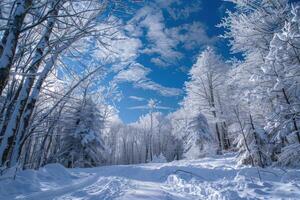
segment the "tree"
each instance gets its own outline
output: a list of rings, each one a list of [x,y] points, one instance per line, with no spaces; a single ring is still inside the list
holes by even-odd
[[[18,41],[24,21],[25,17],[30,11],[32,3],[32,0],[17,0],[14,2],[10,2],[13,15],[8,17],[6,30],[5,31],[2,37],[0,47],[0,97],[7,83],[9,77],[9,73],[12,67],[13,63],[13,61],[17,47]],[[13,6],[14,3],[17,6]]]
[[[270,87],[268,92],[268,96],[274,107],[274,112],[267,117],[268,126],[266,128],[271,133],[272,139],[275,143],[279,143],[279,149],[276,145],[277,153],[282,153],[283,155],[279,157],[279,163],[285,163],[285,165],[295,165],[294,153],[291,153],[289,146],[296,152],[300,141],[300,131],[299,129],[300,117],[299,113],[300,109],[299,101],[300,102],[299,96],[300,92],[299,88],[300,72],[300,25],[299,21],[300,11],[300,6],[294,6],[291,10],[291,15],[280,32],[274,34],[274,36],[270,43],[270,49],[267,58],[267,65],[263,68],[265,79],[270,82]],[[289,154],[291,158],[287,158]]]
[[[222,85],[224,82],[224,75],[226,72],[227,65],[222,61],[221,57],[216,54],[212,48],[208,47],[207,49],[200,54],[196,62],[190,71],[191,80],[186,83],[187,96],[185,98],[184,103],[187,106],[191,106],[199,112],[203,113],[207,119],[211,122],[211,129],[216,133],[217,139],[219,143],[219,152],[223,149],[228,149],[230,146],[230,144],[226,128],[226,122],[223,115],[223,101],[221,94]],[[199,114],[195,116],[199,118]]]
[[[69,168],[80,167],[89,167],[98,166],[105,163],[106,157],[105,153],[105,148],[102,133],[104,123],[101,115],[99,110],[93,100],[88,97],[83,97],[82,101],[76,102],[72,102],[72,105],[70,105],[69,111],[65,111],[62,121],[63,121],[62,128],[62,143],[56,159],[65,166]]]
[[[3,25],[5,31],[1,34],[2,38],[0,48],[0,66],[1,74],[0,91],[5,100],[1,107],[0,122],[0,159],[1,165],[6,164],[10,166],[16,165],[21,154],[22,146],[31,133],[32,118],[37,106],[38,100],[47,79],[59,66],[64,65],[67,61],[65,54],[71,59],[74,51],[80,54],[85,52],[77,49],[75,43],[82,42],[87,39],[101,41],[101,37],[105,36],[105,40],[109,39],[108,34],[114,34],[108,31],[108,26],[113,26],[107,22],[107,25],[102,32],[101,28],[105,22],[98,20],[98,17],[105,13],[110,12],[109,1],[93,1],[77,0],[75,1],[63,0],[37,1],[17,0],[15,1],[4,1],[4,12],[1,11],[1,15],[5,15],[3,19],[7,21],[7,25]],[[71,87],[70,91],[67,91],[63,98],[54,105],[54,107],[58,106],[75,88]],[[41,124],[55,108],[51,108],[45,116],[38,120]],[[82,81],[79,80],[75,87],[77,87]],[[80,63],[87,64],[82,59]],[[83,79],[89,78],[89,75]],[[111,4],[115,4],[114,0]]]
[[[186,107],[183,107],[173,113],[171,113],[169,117],[171,122],[172,128],[172,132],[178,142],[180,142],[179,148],[175,150],[183,153],[179,158],[183,157],[187,158],[192,159],[203,157],[215,153],[215,140],[208,123],[206,118],[203,114],[199,113],[194,113],[195,109],[194,111],[191,107],[190,110]]]
[[[291,5],[285,0],[259,1],[250,2],[242,0],[234,1],[237,9],[233,12],[228,12],[228,17],[226,17],[220,25],[228,30],[223,36],[230,40],[232,51],[236,53],[242,53],[243,57],[240,61],[234,63],[232,68],[229,73],[229,80],[226,81],[230,99],[234,103],[230,106],[235,116],[231,117],[233,126],[239,127],[237,140],[241,159],[248,163],[251,157],[252,163],[263,167],[270,164],[270,159],[277,160],[277,156],[282,151],[282,147],[286,146],[290,142],[286,135],[293,136],[293,141],[297,140],[298,125],[296,113],[298,109],[297,105],[299,101],[299,93],[297,92],[299,60],[297,61],[298,50],[295,48],[298,28],[287,28],[289,27],[298,27],[291,24],[294,14],[299,11],[291,11]],[[289,38],[288,34],[292,35],[293,41]],[[297,30],[297,31],[291,34],[292,30]]]

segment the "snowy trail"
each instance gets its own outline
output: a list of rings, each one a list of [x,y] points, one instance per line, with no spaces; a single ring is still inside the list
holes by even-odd
[[[140,200],[144,199],[159,200],[176,200],[209,199],[213,200],[220,199],[291,199],[300,199],[300,170],[291,170],[283,171],[279,169],[268,169],[260,170],[262,181],[259,181],[256,168],[243,167],[236,167],[233,154],[221,157],[207,158],[199,160],[185,161],[186,160],[167,163],[156,163],[122,166],[110,166],[86,169],[76,169],[68,170],[56,164],[46,166],[38,171],[29,170],[19,173],[15,181],[11,180],[4,180],[0,181],[0,199],[7,200],[12,199],[41,200],[111,200],[115,199],[122,200]]]

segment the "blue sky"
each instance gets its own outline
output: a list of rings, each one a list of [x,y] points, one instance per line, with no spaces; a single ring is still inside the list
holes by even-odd
[[[128,38],[128,42],[118,44],[123,47],[124,61],[123,68],[118,72],[114,79],[118,84],[123,97],[122,100],[116,103],[120,118],[126,123],[135,122],[139,116],[148,112],[146,105],[148,99],[156,99],[161,107],[160,111],[166,113],[174,111],[179,107],[178,103],[182,100],[184,93],[184,83],[188,78],[188,71],[195,61],[198,54],[208,45],[212,46],[226,59],[230,57],[229,50],[227,42],[217,37],[225,30],[215,27],[225,14],[226,9],[232,9],[232,3],[216,0],[154,0],[147,1],[141,6],[135,9],[132,15],[123,19],[126,26],[123,34]]]

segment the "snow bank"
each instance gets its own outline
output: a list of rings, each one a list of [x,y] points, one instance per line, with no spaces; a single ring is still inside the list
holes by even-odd
[[[27,170],[18,172],[13,180],[14,172],[10,172],[6,174],[2,177],[0,177],[0,199],[12,199],[12,196],[19,196],[16,194],[20,194],[22,198],[22,194],[28,194],[36,192],[44,191],[46,190],[60,187],[62,185],[71,183],[77,177],[72,175],[71,175],[69,171],[60,164],[50,164],[37,171],[35,170]]]

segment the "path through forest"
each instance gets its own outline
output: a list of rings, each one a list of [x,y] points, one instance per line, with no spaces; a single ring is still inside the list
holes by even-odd
[[[258,177],[258,172],[256,168],[242,167],[236,167],[235,159],[233,153],[228,155],[189,161],[176,161],[169,163],[156,163],[122,166],[109,166],[85,169],[65,169],[61,165],[55,164],[48,165],[38,171],[28,170],[18,173],[15,181],[9,179],[1,180],[0,185],[0,200],[5,199],[56,200],[110,200],[114,199],[131,200],[145,199],[166,200],[219,199],[296,199],[300,197],[300,170],[264,169],[260,169],[262,180],[261,182]]]

